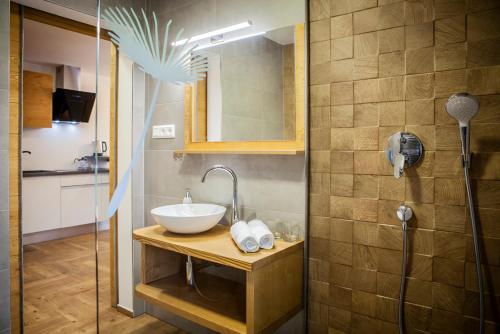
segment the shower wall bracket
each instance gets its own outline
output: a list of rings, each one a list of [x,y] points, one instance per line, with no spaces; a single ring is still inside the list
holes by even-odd
[[[424,149],[420,139],[414,134],[407,132],[397,132],[389,137],[385,150],[386,156],[389,161],[394,168],[394,177],[399,179],[403,174],[405,167],[408,168],[413,166],[419,162],[423,154]]]

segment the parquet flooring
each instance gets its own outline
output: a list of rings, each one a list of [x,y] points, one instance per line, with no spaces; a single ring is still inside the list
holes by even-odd
[[[59,333],[96,333],[96,320],[94,234],[88,234],[79,236],[31,245],[24,247],[24,319],[25,333],[30,334]],[[145,333],[149,334],[162,333],[185,333],[170,325],[146,314],[132,319],[110,307],[109,272],[109,245],[107,232],[101,232],[99,236],[99,276],[100,333],[138,334]]]

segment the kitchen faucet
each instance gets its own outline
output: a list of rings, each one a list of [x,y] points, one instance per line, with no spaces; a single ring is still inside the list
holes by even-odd
[[[204,182],[207,175],[211,172],[215,170],[220,170],[224,171],[229,174],[232,178],[233,182],[233,186],[232,209],[232,214],[231,225],[239,221],[237,198],[238,194],[237,193],[237,177],[235,172],[230,168],[223,165],[214,165],[214,166],[205,171],[201,179],[202,184]]]

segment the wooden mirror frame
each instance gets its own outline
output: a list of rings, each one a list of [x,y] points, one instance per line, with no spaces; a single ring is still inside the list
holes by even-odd
[[[305,90],[305,77],[304,72],[305,66],[304,41],[304,24],[300,23],[295,26],[295,45],[294,49],[295,63],[295,139],[293,140],[255,141],[197,142],[193,141],[193,121],[194,117],[205,119],[205,123],[207,118],[195,113],[193,106],[193,96],[194,90],[192,85],[185,85],[184,108],[184,149],[178,153],[191,154],[295,154],[304,153],[304,114],[306,106],[304,102]],[[206,94],[206,90],[201,89],[198,95],[202,94]]]

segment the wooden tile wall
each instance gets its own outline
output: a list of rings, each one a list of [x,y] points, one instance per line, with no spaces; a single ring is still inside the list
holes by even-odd
[[[457,124],[444,110],[445,99],[454,92],[467,91],[478,96],[481,106],[480,112],[472,122],[473,183],[481,229],[483,259],[487,290],[486,333],[500,333],[500,0],[310,0],[310,47],[311,143],[309,315],[309,333],[397,333],[397,300],[399,292],[402,232],[394,210],[404,202],[415,210],[409,233],[410,260],[406,301],[406,325],[409,333],[478,333],[478,301],[470,223],[467,210]],[[401,130],[413,132],[421,138],[426,150],[423,161],[399,180],[395,179],[383,152],[388,135]]]

